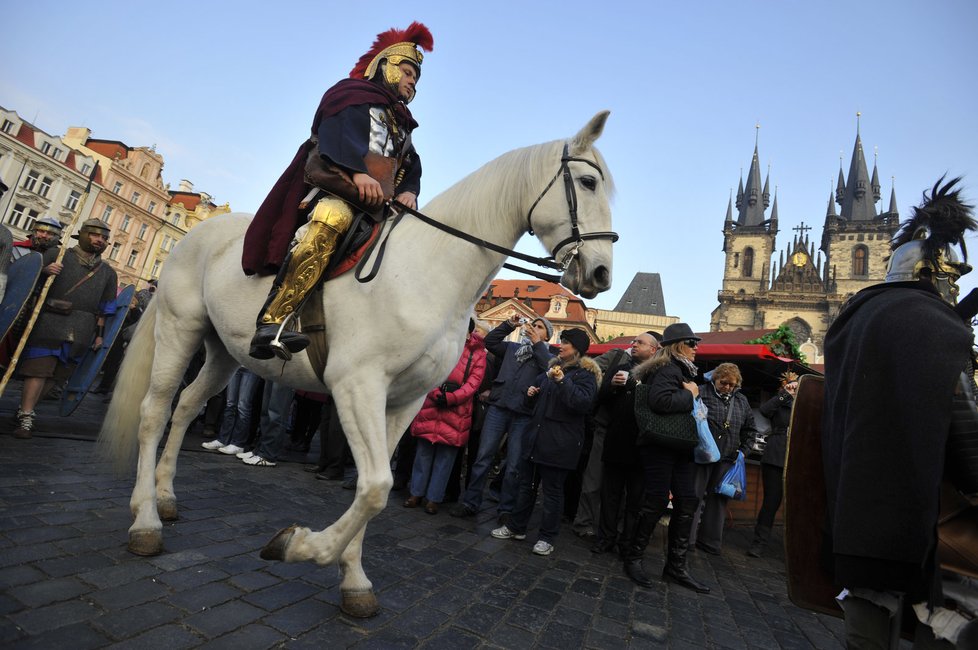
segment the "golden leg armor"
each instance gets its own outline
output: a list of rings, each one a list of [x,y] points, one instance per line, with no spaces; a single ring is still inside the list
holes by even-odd
[[[287,263],[286,271],[274,298],[270,301],[260,319],[262,325],[280,325],[295,312],[306,295],[315,287],[336,249],[339,239],[349,228],[353,220],[352,208],[342,200],[334,198],[326,198],[318,201],[311,215],[306,231],[290,254]]]

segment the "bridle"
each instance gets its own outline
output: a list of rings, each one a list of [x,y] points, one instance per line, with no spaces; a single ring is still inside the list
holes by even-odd
[[[551,252],[551,259],[556,260],[557,252],[566,245],[573,243],[573,247],[563,255],[559,263],[560,270],[565,270],[567,265],[572,258],[578,255],[580,247],[585,240],[596,239],[610,239],[613,244],[619,239],[618,233],[611,231],[603,231],[583,234],[579,232],[577,209],[578,205],[576,191],[568,162],[579,162],[587,164],[594,168],[604,181],[603,171],[595,162],[582,158],[569,156],[568,144],[564,143],[560,167],[548,184],[533,203],[527,215],[528,231],[532,236],[534,232],[531,219],[533,211],[561,175],[563,176],[565,193],[572,227],[571,235],[555,245]]]
[[[586,240],[610,239],[613,244],[620,236],[612,230],[581,234],[578,224],[578,205],[576,192],[568,163],[581,162],[590,165],[604,178],[603,170],[593,161],[568,155],[568,145],[564,143],[560,166],[550,181],[534,201],[527,214],[528,233],[534,234],[531,220],[533,211],[562,174],[571,224],[571,235],[554,246],[550,256],[546,258],[527,255],[474,236],[432,218],[395,200],[387,201],[388,205],[397,209],[398,213],[388,230],[387,237],[400,220],[404,213],[410,214],[430,226],[486,249],[536,265],[565,272],[570,262],[579,254],[580,248]],[[377,240],[358,265],[356,276],[361,283],[372,279],[378,270],[387,241],[385,236],[370,272],[365,276],[361,276],[364,264],[372,253]],[[559,284],[561,277],[505,263],[503,267]],[[556,254],[569,243],[574,245],[557,260]]]

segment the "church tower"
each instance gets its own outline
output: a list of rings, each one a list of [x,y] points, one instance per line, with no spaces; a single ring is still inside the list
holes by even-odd
[[[826,256],[823,280],[826,284],[830,320],[834,319],[842,303],[850,296],[862,289],[882,281],[885,276],[890,241],[900,226],[894,186],[891,188],[888,210],[877,212],[876,204],[881,198],[881,189],[875,155],[872,176],[869,175],[861,139],[857,114],[857,131],[848,176],[843,175],[841,163],[834,198],[840,209],[838,215],[830,195],[823,231],[820,249]]]
[[[765,292],[770,281],[769,270],[778,230],[776,201],[769,218],[764,215],[770,204],[769,172],[761,186],[760,166],[756,136],[754,151],[746,182],[741,177],[735,203],[729,199],[723,228],[725,261],[722,288],[718,295],[720,305],[711,315],[711,331],[722,331],[744,329],[756,329],[762,327],[756,308],[756,296]],[[733,214],[734,208],[738,211],[735,220]]]
[[[857,132],[848,175],[840,168],[835,191],[830,193],[819,249],[807,235],[811,228],[803,223],[793,229],[797,233],[790,244],[773,260],[778,223],[777,192],[774,197],[769,218],[765,219],[764,209],[768,207],[768,183],[759,193],[760,178],[756,143],[747,185],[738,188],[737,201],[738,218],[734,221],[732,201],[728,206],[724,227],[724,251],[726,258],[722,288],[718,293],[719,304],[711,314],[711,331],[774,329],[786,324],[794,333],[796,340],[809,363],[822,363],[824,335],[846,301],[859,290],[884,281],[890,241],[900,226],[895,189],[891,187],[888,210],[877,212],[881,189],[876,161],[870,176],[857,121]]]

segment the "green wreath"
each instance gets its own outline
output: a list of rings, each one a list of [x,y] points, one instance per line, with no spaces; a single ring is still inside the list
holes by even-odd
[[[745,342],[745,344],[760,344],[767,345],[774,354],[781,357],[790,357],[802,363],[807,363],[805,355],[801,351],[798,345],[793,331],[786,325],[782,325],[775,330],[761,337],[751,340]]]

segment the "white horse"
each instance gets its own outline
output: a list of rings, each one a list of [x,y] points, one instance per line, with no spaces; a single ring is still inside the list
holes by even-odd
[[[206,400],[221,390],[239,365],[298,389],[331,393],[360,476],[352,506],[334,524],[318,532],[294,526],[280,532],[264,549],[261,557],[291,561],[313,560],[320,565],[340,563],[342,610],[360,618],[378,613],[377,600],[361,565],[361,546],[367,522],[385,507],[392,481],[389,463],[394,446],[419,409],[427,392],[447,375],[461,354],[469,318],[475,304],[505,261],[503,254],[486,250],[406,215],[391,234],[379,273],[373,280],[360,284],[350,272],[326,283],[323,295],[329,353],[324,375],[317,376],[304,351],[288,362],[256,360],[247,355],[255,321],[273,278],[246,277],[241,270],[242,242],[250,217],[236,214],[211,219],[195,227],[171,253],[157,291],[130,344],[100,436],[104,449],[120,463],[132,462],[138,438],[137,476],[130,504],[134,522],[129,531],[129,551],[143,556],[162,552],[162,523],[177,517],[174,483],[177,455],[187,428]],[[604,129],[607,111],[594,116],[574,138],[511,151],[482,167],[431,201],[422,212],[444,223],[510,249],[530,227],[558,260],[577,248],[560,281],[572,291],[590,298],[610,287],[613,233],[609,232],[611,180],[603,159],[592,145]],[[181,377],[202,341],[206,347],[206,362],[195,381],[184,390],[173,413],[169,439],[157,464],[157,451]]]

